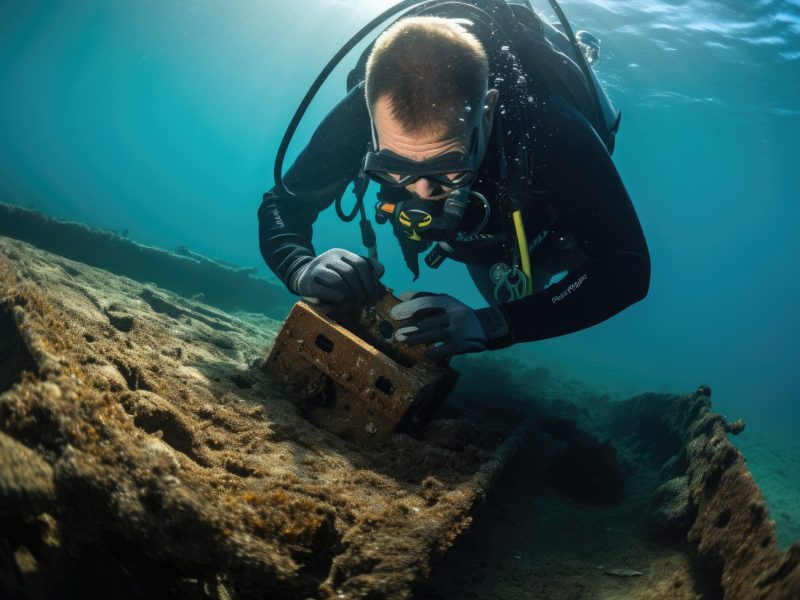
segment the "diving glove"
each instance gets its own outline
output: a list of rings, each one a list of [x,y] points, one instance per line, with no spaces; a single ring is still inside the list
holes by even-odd
[[[384,266],[376,259],[361,256],[341,248],[333,248],[321,254],[301,267],[291,276],[287,285],[290,291],[301,296],[318,298],[321,302],[334,303],[353,303],[362,304],[376,298],[383,287],[378,280],[385,272]]]
[[[483,351],[493,345],[492,341],[506,338],[510,335],[508,323],[502,311],[497,306],[474,310],[448,294],[403,293],[399,296],[404,301],[391,308],[391,315],[393,319],[406,322],[395,331],[395,339],[412,346],[424,343],[431,344],[440,344],[426,351],[426,356],[433,359],[449,357],[458,354]]]

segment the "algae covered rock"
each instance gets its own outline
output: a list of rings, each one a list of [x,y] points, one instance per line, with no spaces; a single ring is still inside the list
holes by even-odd
[[[53,471],[49,463],[32,450],[0,431],[0,499],[0,518],[12,518],[38,511],[45,512],[53,508],[55,497],[53,478]]]
[[[399,432],[368,449],[316,428],[300,414],[297,404],[278,390],[262,367],[279,324],[264,314],[229,311],[166,290],[163,286],[129,279],[0,236],[0,597],[21,598],[354,598],[465,598],[505,597],[674,599],[727,598],[793,599],[800,591],[800,544],[782,553],[765,503],[739,452],[726,437],[744,427],[713,412],[707,386],[687,395],[645,394],[618,402],[562,385],[540,368],[512,378],[526,367],[493,356],[464,357],[464,393],[457,390],[440,415],[413,437]],[[177,263],[170,258],[158,281],[168,281]]]
[[[275,389],[261,367],[278,325],[264,315],[226,313],[214,307],[37,249],[25,243],[0,237],[0,321],[4,335],[0,350],[7,358],[0,391],[0,518],[2,543],[8,548],[14,591],[36,599],[58,593],[80,597],[86,585],[100,598],[150,597],[239,598],[408,597],[414,584],[427,576],[432,560],[447,550],[466,527],[495,474],[514,452],[519,418],[457,427],[492,443],[462,451],[402,434],[368,451],[315,427],[298,414],[296,404]],[[47,551],[40,520],[52,520],[57,550]]]
[[[651,531],[656,535],[676,539],[684,539],[692,523],[694,516],[694,507],[691,501],[689,487],[689,477],[685,475],[668,480],[656,490],[652,503],[655,507],[651,515]]]

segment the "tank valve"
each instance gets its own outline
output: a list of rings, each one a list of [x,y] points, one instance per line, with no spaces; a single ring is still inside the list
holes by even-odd
[[[592,64],[599,60],[600,40],[591,33],[585,30],[579,30],[575,35],[576,40],[587,61]]]

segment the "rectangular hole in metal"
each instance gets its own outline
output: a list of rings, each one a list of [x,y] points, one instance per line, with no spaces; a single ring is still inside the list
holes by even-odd
[[[394,386],[390,380],[383,376],[379,376],[375,383],[375,387],[387,395],[391,395],[394,391]]]
[[[325,352],[328,353],[332,352],[335,343],[325,336],[319,333],[315,341],[316,346]]]

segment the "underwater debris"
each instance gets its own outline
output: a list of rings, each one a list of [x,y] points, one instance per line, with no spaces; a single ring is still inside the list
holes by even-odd
[[[676,538],[685,539],[696,548],[698,569],[703,572],[706,586],[728,599],[770,598],[782,599],[800,596],[800,543],[796,543],[785,553],[778,548],[774,524],[768,517],[764,497],[749,472],[740,451],[731,443],[726,434],[739,426],[731,427],[723,416],[711,410],[711,389],[704,385],[686,396],[663,394],[645,394],[617,404],[611,418],[611,427],[618,435],[638,437],[649,444],[644,450],[665,465],[661,472],[683,472],[682,476],[668,481],[657,490],[656,499],[663,499],[654,517],[659,534]]]
[[[621,401],[598,397],[593,391],[576,389],[565,382],[559,388],[551,376],[537,372],[515,380],[508,378],[507,372],[524,369],[524,365],[498,361],[493,370],[469,358],[469,367],[461,369],[470,386],[478,387],[481,380],[510,382],[497,392],[505,396],[524,393],[526,387],[540,390],[535,429],[492,489],[474,527],[434,569],[421,597],[464,599],[536,597],[557,599],[629,598],[633,600],[697,600],[701,598],[749,598],[791,599],[800,596],[800,543],[783,553],[777,546],[774,524],[770,521],[764,499],[741,458],[726,437],[727,421],[711,410],[710,389],[704,385],[690,395],[645,394]],[[578,503],[554,478],[554,459],[580,431],[611,444],[626,482],[623,495],[611,505]],[[602,571],[622,565],[642,573],[631,577],[607,576]],[[583,496],[591,490],[591,478],[573,483]],[[574,395],[574,404],[583,410],[565,410],[565,390]]]
[[[295,306],[279,332],[264,368],[288,391],[314,423],[348,439],[362,443],[381,442],[394,431],[413,425],[417,430],[440,407],[455,384],[459,374],[444,362],[428,360],[424,356],[425,346],[409,347],[393,341],[390,309],[400,301],[387,291],[372,306],[365,308],[309,304],[300,300]]]

